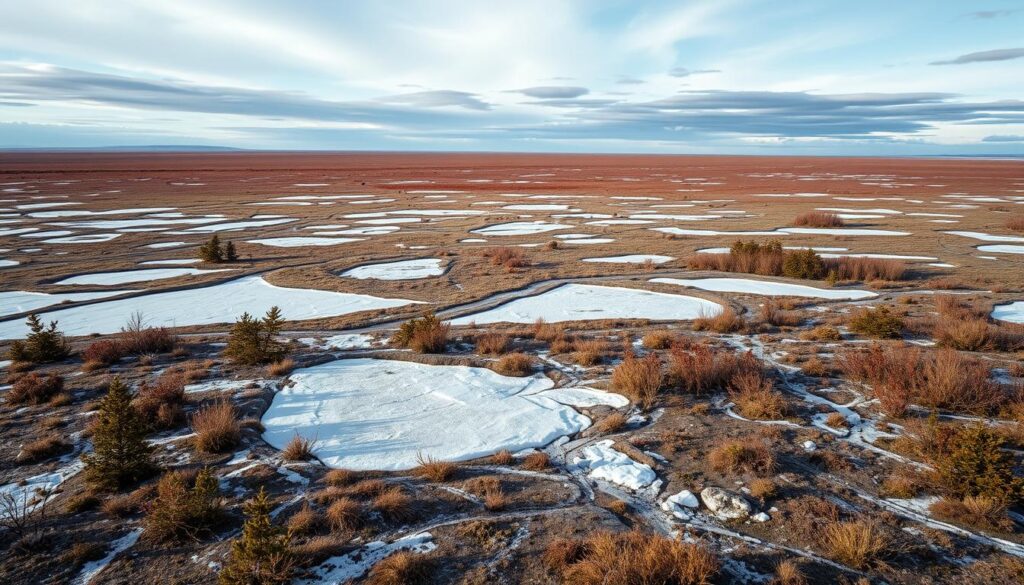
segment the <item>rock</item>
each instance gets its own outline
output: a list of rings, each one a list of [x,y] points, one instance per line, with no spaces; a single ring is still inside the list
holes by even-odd
[[[725,519],[738,519],[745,518],[750,515],[752,508],[749,502],[741,496],[716,487],[708,487],[701,491],[700,498],[710,511],[720,518]]]
[[[771,519],[769,515],[764,512],[760,512],[751,516],[752,521],[753,520],[761,523],[769,521]]]
[[[804,441],[802,445],[805,451],[810,452],[815,451],[817,447],[815,443],[810,440],[806,440],[808,441]]]

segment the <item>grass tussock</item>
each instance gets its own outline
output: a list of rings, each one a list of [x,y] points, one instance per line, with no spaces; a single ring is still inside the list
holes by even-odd
[[[673,343],[675,336],[671,331],[665,330],[648,332],[642,339],[642,344],[645,349],[654,350],[668,349]]]
[[[932,504],[929,509],[932,513],[939,517],[950,521],[985,530],[1005,532],[1011,532],[1014,527],[1014,523],[1007,514],[1007,505],[1004,499],[984,496],[966,496],[961,499],[945,497]]]
[[[802,332],[800,335],[801,340],[810,341],[826,342],[833,341],[841,341],[842,337],[838,329],[830,325],[819,325],[810,330]]]
[[[23,445],[15,458],[15,462],[21,464],[35,463],[46,460],[70,451],[73,446],[57,435],[50,435],[30,442]]]
[[[526,376],[531,374],[533,370],[533,358],[527,354],[518,352],[505,355],[494,364],[493,368],[497,373],[508,376]]]
[[[373,566],[366,581],[366,585],[423,585],[431,582],[435,571],[435,564],[432,558],[409,551],[403,550],[390,555]]]
[[[211,453],[222,453],[237,446],[241,438],[241,428],[233,405],[227,401],[222,401],[200,408],[192,417],[191,422],[193,430],[196,434],[194,441],[196,448],[201,451]]]
[[[316,443],[316,439],[309,439],[301,436],[296,433],[281,451],[282,458],[287,461],[306,461],[311,460],[314,456],[313,451]]]
[[[328,507],[325,514],[327,521],[333,530],[353,531],[359,528],[365,523],[366,519],[365,513],[362,506],[357,500],[346,497],[340,497],[332,502]]]
[[[325,520],[321,513],[311,507],[307,501],[303,507],[291,515],[288,520],[286,525],[289,532],[295,535],[306,535],[311,534],[317,531],[325,524]]]
[[[551,465],[550,457],[545,452],[536,452],[525,457],[522,464],[522,468],[533,471],[543,471],[549,469]]]
[[[775,574],[770,584],[773,585],[807,585],[808,581],[806,577],[803,573],[798,563],[787,558],[776,565]]]
[[[1024,232],[1024,216],[1010,218],[1005,224],[1007,228],[1013,231],[1020,232]]]
[[[533,325],[532,330],[532,335],[535,340],[541,341],[549,343],[566,337],[566,333],[564,325],[560,323],[548,323],[542,319],[538,319]]]
[[[161,430],[176,428],[184,423],[185,419],[184,406],[187,400],[184,388],[188,382],[188,377],[181,371],[166,371],[152,383],[146,382],[142,383],[135,397],[132,401],[132,405],[142,418],[154,429]]]
[[[775,471],[777,464],[773,453],[769,445],[762,441],[729,440],[711,449],[708,455],[708,461],[713,469],[723,474],[736,475],[747,473],[759,476],[769,475]]]
[[[286,358],[270,364],[266,368],[268,376],[275,377],[287,376],[295,369],[296,363],[291,358]]]
[[[940,346],[966,351],[1016,351],[1024,349],[1024,326],[1012,324],[997,324],[991,321],[989,316],[990,310],[987,305],[948,295],[937,295],[935,299],[936,309],[941,317],[934,322],[932,336]]]
[[[511,451],[504,449],[491,456],[490,462],[495,465],[507,466],[514,463],[515,459]]]
[[[444,482],[449,480],[456,474],[458,467],[457,463],[436,459],[430,456],[420,453],[417,457],[418,465],[413,472],[418,476],[434,482]]]
[[[56,374],[42,375],[36,372],[30,372],[17,379],[6,394],[6,400],[12,404],[26,404],[37,405],[45,403],[61,393],[64,387],[64,379]]]
[[[358,480],[358,473],[354,471],[346,469],[332,469],[324,475],[323,480],[328,486],[342,487],[350,485],[354,483]]]
[[[719,571],[719,563],[715,556],[701,545],[636,531],[617,533],[600,531],[581,541],[556,541],[550,545],[544,556],[549,569],[559,575],[563,584],[570,585],[631,585],[638,584],[703,585],[711,583]]]
[[[816,211],[812,211],[798,214],[793,221],[793,226],[804,227],[829,228],[843,227],[845,223],[837,214],[828,212]]]
[[[757,420],[778,420],[783,418],[787,412],[786,402],[782,394],[774,389],[771,381],[760,372],[749,371],[733,376],[728,385],[729,396],[739,414],[745,418]]]
[[[530,262],[526,254],[521,248],[511,247],[498,247],[485,250],[480,254],[488,259],[491,265],[503,267],[509,272],[514,272],[518,269],[525,268],[530,266]]]
[[[800,324],[802,320],[801,314],[791,311],[784,310],[779,302],[771,299],[764,302],[759,309],[759,317],[762,322],[775,326],[781,326],[794,327]]]
[[[508,335],[501,333],[484,333],[476,336],[475,340],[475,350],[480,355],[502,355],[508,352],[511,341]]]
[[[582,366],[593,366],[601,363],[604,359],[608,351],[608,344],[605,340],[587,339],[580,339],[575,341],[574,346],[574,351],[571,357],[573,362]]]
[[[372,508],[379,513],[386,519],[390,521],[404,523],[415,519],[416,515],[415,502],[414,498],[406,493],[400,487],[392,487],[387,489],[382,493],[374,498],[372,502]]]
[[[599,421],[595,426],[595,429],[603,433],[615,433],[625,428],[629,419],[624,414],[617,412],[613,412]]]
[[[413,350],[419,353],[443,353],[447,343],[450,327],[447,322],[443,322],[431,312],[419,318],[414,318],[404,322],[392,337],[390,343],[396,347]]]
[[[764,368],[751,352],[740,354],[729,351],[716,351],[706,344],[698,344],[688,347],[676,346],[670,352],[668,375],[669,383],[677,387],[680,391],[691,394],[702,395],[725,389],[727,384],[736,376],[751,372],[760,373]]]
[[[663,381],[662,366],[660,358],[652,353],[642,358],[638,358],[629,352],[623,361],[613,370],[611,380],[612,388],[628,397],[643,408],[648,409],[652,407],[656,400]]]
[[[851,316],[848,323],[850,330],[856,333],[878,339],[897,339],[901,337],[904,327],[904,318],[888,307],[880,306],[876,308],[865,307],[854,312]]]
[[[855,521],[837,522],[827,525],[822,535],[822,544],[829,556],[841,563],[859,569],[865,569],[878,562],[885,557],[892,543],[891,539],[886,535],[876,523],[864,519]]]
[[[693,329],[696,331],[712,331],[718,333],[729,333],[741,330],[744,326],[744,321],[730,305],[724,305],[720,311],[714,314],[709,314],[702,312],[693,322]]]

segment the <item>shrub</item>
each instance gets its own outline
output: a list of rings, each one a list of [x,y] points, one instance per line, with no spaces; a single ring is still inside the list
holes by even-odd
[[[569,585],[631,585],[635,584],[702,585],[710,584],[719,571],[719,563],[711,552],[699,545],[652,534],[645,534],[638,531],[615,533],[600,531],[589,537],[578,546],[562,546],[555,552],[550,547],[546,555],[548,562],[555,566],[564,563],[560,570],[562,582]]]
[[[748,419],[761,420],[777,420],[783,418],[787,410],[785,400],[780,392],[774,390],[771,381],[760,372],[743,372],[733,377],[728,384],[729,396],[740,415]]]
[[[489,259],[491,264],[495,266],[501,266],[505,268],[510,272],[518,268],[528,267],[530,264],[525,253],[521,248],[507,247],[490,248],[482,252],[482,256]]]
[[[51,435],[33,441],[22,446],[15,459],[18,464],[35,463],[68,452],[73,446],[60,437]]]
[[[167,429],[176,428],[184,422],[184,405],[186,401],[186,395],[184,390],[187,380],[186,376],[179,372],[172,372],[168,371],[161,375],[153,384],[143,383],[132,403],[137,412],[155,429]]]
[[[838,522],[827,525],[822,536],[822,543],[829,556],[842,563],[858,569],[865,569],[885,555],[891,544],[891,539],[887,537],[875,523],[863,520],[858,521]]]
[[[731,352],[716,352],[703,343],[687,349],[676,347],[670,351],[669,374],[670,382],[678,386],[682,392],[700,395],[706,394],[724,389],[727,383],[737,375],[749,372],[759,372],[763,369],[759,361],[749,352],[738,354]]]
[[[769,299],[762,304],[759,310],[759,317],[764,322],[774,326],[794,326],[799,325],[802,319],[798,313],[783,310],[778,303],[774,300]]]
[[[418,466],[414,470],[415,474],[419,476],[435,482],[443,482],[452,478],[455,474],[458,468],[457,464],[450,462],[436,459],[428,455],[423,455],[421,452],[417,457]]]
[[[510,340],[507,335],[500,333],[486,333],[476,336],[475,340],[476,352],[481,355],[501,355],[507,353],[509,348]]]
[[[415,518],[416,515],[414,499],[398,487],[392,487],[375,497],[372,503],[372,507],[385,518],[391,521],[398,522],[408,522]]]
[[[157,468],[151,459],[153,448],[145,440],[147,425],[131,404],[131,399],[127,388],[118,378],[114,378],[100,404],[93,431],[93,453],[84,456],[86,478],[89,483],[105,489],[121,488],[149,477]]]
[[[1024,480],[1014,474],[1014,456],[1003,450],[1005,441],[1001,435],[982,424],[978,423],[958,429],[950,441],[948,453],[939,456],[935,462],[936,474],[942,486],[950,493],[958,497],[984,497],[1010,503],[1019,502],[1024,496]]]
[[[876,308],[863,308],[853,314],[849,322],[850,329],[857,333],[880,339],[900,339],[904,325],[903,318],[895,313],[888,307],[881,306]]]
[[[811,249],[807,249],[787,251],[784,256],[782,270],[783,275],[790,278],[811,279],[821,279],[826,273],[826,267],[820,256]]]
[[[287,529],[290,534],[298,535],[309,534],[318,530],[323,525],[324,520],[320,513],[315,510],[306,502],[301,509],[294,513],[288,520]]]
[[[1019,217],[1015,217],[1008,220],[1005,225],[1009,229],[1013,231],[1024,232],[1024,216]]]
[[[274,305],[262,319],[258,320],[246,313],[241,316],[232,327],[224,354],[238,364],[252,365],[280,361],[287,351],[286,347],[275,339],[279,332],[283,323],[283,319],[280,309]]]
[[[817,376],[819,377],[824,376],[830,373],[830,368],[816,355],[811,357],[801,365],[801,371],[808,376]]]
[[[434,562],[429,558],[410,551],[403,550],[392,554],[377,563],[370,571],[366,583],[370,585],[422,585],[432,582],[432,578],[435,572]]]
[[[905,276],[907,269],[905,262],[897,259],[889,259],[854,257],[842,257],[835,261],[826,264],[826,268],[833,271],[836,279],[865,281],[880,280],[900,280]]]
[[[30,314],[26,321],[30,331],[25,340],[19,340],[12,342],[8,354],[9,359],[15,362],[40,363],[50,363],[60,361],[69,356],[71,352],[70,347],[62,332],[57,329],[57,321],[52,321],[46,327],[36,314]]]
[[[643,358],[637,358],[631,353],[627,353],[625,359],[612,371],[611,384],[614,389],[624,394],[645,409],[651,408],[656,400],[663,379],[661,359],[655,354],[649,354]]]
[[[506,466],[512,464],[514,461],[514,456],[508,449],[504,449],[491,456],[491,463],[497,465]]]
[[[713,469],[721,473],[735,475],[744,472],[762,476],[772,474],[776,468],[776,461],[770,447],[763,442],[733,440],[729,440],[712,449],[708,455],[708,459]]]
[[[34,371],[19,378],[7,393],[7,401],[13,404],[29,404],[38,405],[46,402],[61,392],[64,386],[64,381],[61,376],[54,374],[44,376]]]
[[[800,338],[807,341],[840,341],[842,338],[840,332],[835,327],[828,325],[819,325],[808,331],[801,333]]]
[[[984,529],[1011,532],[1014,527],[1014,523],[1007,514],[1007,506],[1005,500],[983,496],[967,496],[962,499],[943,498],[933,503],[929,508],[932,513],[939,517],[970,526]]]
[[[286,376],[294,370],[296,365],[293,359],[287,358],[282,360],[274,362],[267,366],[267,371],[268,375],[273,377],[282,376]]]
[[[793,226],[802,226],[824,228],[828,228],[841,227],[845,225],[843,221],[837,214],[833,213],[817,211],[801,213],[797,215],[793,222]]]
[[[295,563],[288,533],[273,524],[270,515],[271,503],[262,487],[255,498],[246,502],[243,508],[246,517],[241,537],[232,541],[230,555],[218,578],[221,585],[284,585],[291,581]]]
[[[527,354],[517,352],[508,354],[499,359],[494,365],[493,369],[500,374],[508,376],[526,376],[532,373],[533,369],[533,359]]]
[[[670,347],[675,337],[670,331],[664,330],[659,331],[653,331],[645,335],[642,339],[642,344],[645,349],[651,350],[666,349]]]
[[[778,494],[778,488],[773,480],[766,478],[757,478],[750,482],[749,487],[749,492],[751,496],[757,499],[762,503],[774,497]]]
[[[538,451],[539,452],[532,453],[524,458],[522,466],[525,469],[533,471],[542,471],[548,469],[551,464],[550,458],[546,453]]]
[[[110,365],[119,361],[126,355],[122,348],[121,344],[114,340],[100,340],[92,343],[83,351],[82,357],[85,362],[106,365]]]
[[[121,330],[116,342],[125,355],[140,355],[171,352],[175,347],[176,339],[166,327],[146,327],[142,313],[136,312],[130,317],[128,322]]]
[[[693,321],[693,329],[696,331],[713,331],[719,333],[728,333],[740,330],[743,326],[743,320],[735,311],[731,306],[725,304],[719,312],[713,315],[709,315],[702,310],[700,316]]]
[[[422,317],[411,319],[403,323],[391,339],[390,342],[397,347],[411,349],[420,353],[443,353],[447,342],[450,325],[440,320],[431,312]]]
[[[228,241],[225,245],[224,250],[224,259],[229,262],[233,262],[238,260],[238,256],[236,248],[232,241]]]
[[[341,497],[332,502],[327,509],[326,515],[329,523],[334,530],[356,530],[365,523],[365,516],[361,504],[356,500],[346,497]]]
[[[592,366],[601,362],[608,347],[607,341],[599,340],[577,340],[574,345],[575,349],[571,359],[577,364],[583,366]]]
[[[199,259],[204,262],[213,263],[222,263],[225,259],[225,254],[220,242],[219,236],[214,233],[207,242],[200,246],[197,251]]]
[[[313,458],[313,451],[316,441],[312,439],[305,438],[300,436],[296,433],[293,437],[281,452],[282,458],[287,461],[306,461]]]
[[[156,541],[181,541],[198,539],[201,535],[209,533],[222,516],[222,511],[218,481],[209,468],[204,468],[196,475],[190,489],[185,474],[175,471],[167,473],[158,481],[156,498],[147,506],[147,514],[143,522],[146,537]]]
[[[594,426],[598,431],[606,433],[612,433],[620,431],[627,425],[628,419],[624,414],[617,412],[613,412],[613,413],[605,417]]]
[[[192,417],[191,424],[195,433],[194,444],[198,450],[210,453],[219,453],[234,448],[239,443],[241,436],[241,430],[234,408],[229,401],[221,401],[201,408]]]

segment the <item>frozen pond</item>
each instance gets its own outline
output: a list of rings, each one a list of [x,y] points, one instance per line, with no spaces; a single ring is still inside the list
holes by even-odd
[[[997,245],[987,245],[977,246],[979,251],[994,253],[1017,254],[1024,254],[1024,245],[995,244]]]
[[[302,236],[296,236],[294,237],[287,237],[247,240],[248,243],[260,244],[273,247],[285,247],[324,246],[330,246],[363,240],[359,238],[310,237]]]
[[[67,302],[76,302],[103,298],[135,291],[113,291],[51,294],[51,293],[19,291],[5,291],[0,293],[0,316],[15,314],[37,310],[42,308]]]
[[[634,255],[629,255],[608,257],[592,258],[583,259],[584,262],[595,263],[643,263],[650,261],[656,264],[661,264],[676,259],[670,256],[643,254],[636,254]]]
[[[541,221],[534,222],[516,222],[493,225],[473,230],[472,233],[493,236],[504,236],[527,235],[571,228],[572,226],[564,224],[553,223]]]
[[[808,286],[788,283],[739,278],[709,278],[697,279],[653,278],[651,282],[690,287],[716,292],[728,292],[770,296],[791,296],[840,300],[857,300],[877,297],[877,294],[869,291],[857,290],[824,289]]]
[[[367,265],[356,267],[341,273],[341,276],[358,279],[397,280],[410,280],[442,275],[444,271],[440,259],[416,259],[412,260]]]
[[[714,302],[688,296],[652,292],[640,289],[576,284],[566,284],[544,293],[511,301],[492,309],[452,320],[452,325],[481,324],[504,322],[517,323],[533,323],[540,319],[550,322],[605,319],[631,319],[684,320],[697,318],[704,314],[710,316],[718,314],[722,307]]]
[[[466,460],[490,455],[502,449],[518,450],[545,445],[564,435],[571,435],[589,426],[590,420],[575,410],[544,396],[543,391],[552,387],[552,380],[540,375],[524,378],[503,376],[488,369],[462,366],[438,366],[408,362],[372,359],[346,359],[297,370],[290,375],[294,384],[280,391],[263,417],[265,441],[280,450],[297,434],[315,440],[314,453],[326,466],[356,470],[404,470],[416,467],[418,454],[442,460]]]
[[[294,321],[342,315],[363,311],[396,307],[416,303],[411,300],[382,298],[366,295],[274,286],[259,276],[247,276],[216,285],[173,291],[153,293],[127,299],[113,300],[76,308],[59,309],[41,314],[43,321],[58,320],[60,329],[69,335],[105,334],[117,332],[133,313],[141,311],[148,325],[174,327],[232,322],[244,312],[260,316],[273,306],[280,306],[286,319]],[[28,330],[22,320],[0,322],[0,339],[22,338]]]
[[[53,283],[59,285],[101,285],[106,286],[137,282],[143,282],[180,277],[181,276],[210,274],[229,271],[233,269],[211,269],[207,270],[192,268],[155,268],[114,272],[94,273],[74,276]]]
[[[1015,302],[995,306],[991,314],[992,318],[998,320],[1013,323],[1019,323],[1024,324],[1024,301],[1015,301]]]

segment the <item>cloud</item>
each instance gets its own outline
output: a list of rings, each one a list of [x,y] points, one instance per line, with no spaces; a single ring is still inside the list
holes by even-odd
[[[474,94],[466,92],[450,90],[431,90],[418,92],[388,96],[377,100],[388,103],[406,104],[411,106],[431,108],[451,106],[475,110],[491,110],[491,105],[481,100]]]
[[[935,61],[930,63],[930,65],[956,65],[980,62],[989,62],[1010,60],[1024,57],[1024,48],[1009,48],[1005,49],[999,49],[970,53],[959,56],[951,60]]]
[[[1015,10],[1005,9],[1003,10],[984,10],[967,13],[967,16],[979,19],[992,19],[1006,17],[1021,11],[1019,10]]]
[[[983,138],[981,142],[994,143],[1024,143],[1024,135],[991,135]]]
[[[644,80],[634,77],[626,75],[620,75],[615,83],[625,85],[636,85],[643,84]]]
[[[718,73],[722,71],[716,69],[693,70],[683,67],[675,67],[668,72],[670,76],[681,78],[701,74]]]
[[[569,99],[576,98],[589,93],[588,89],[584,87],[574,86],[535,86],[510,91],[538,99]]]

